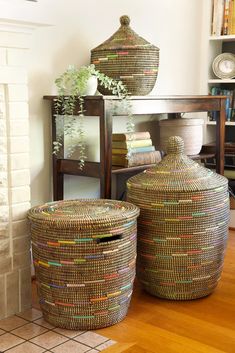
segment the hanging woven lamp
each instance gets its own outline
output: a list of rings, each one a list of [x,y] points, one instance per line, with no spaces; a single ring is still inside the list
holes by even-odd
[[[158,72],[159,62],[159,48],[151,44],[134,32],[129,25],[130,23],[130,18],[125,15],[120,18],[121,26],[109,39],[97,47],[91,50],[91,61],[99,71],[114,79],[123,81],[131,95],[146,95],[151,92],[155,84]],[[98,87],[98,90],[103,94],[111,94],[108,90],[103,87]]]
[[[134,176],[127,181],[127,200],[140,208],[140,216],[138,220],[138,236],[137,275],[145,290],[152,294],[163,298],[180,300],[200,298],[211,293],[217,285],[221,275],[228,232],[229,210],[228,179],[207,169],[190,159],[183,152],[183,141],[179,136],[169,137],[168,148],[168,154],[153,168]]]

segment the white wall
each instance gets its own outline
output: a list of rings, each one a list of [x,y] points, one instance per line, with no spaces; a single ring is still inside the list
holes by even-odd
[[[104,0],[100,1],[94,0],[40,0],[36,3],[32,3],[21,0],[14,0],[14,12],[11,8],[13,16],[30,21],[30,17],[38,21],[52,23],[51,27],[38,28],[35,32],[31,53],[29,82],[30,102],[30,117],[32,204],[38,204],[51,199],[51,171],[50,113],[48,103],[42,100],[43,95],[50,94],[55,94],[54,79],[70,64],[82,65],[90,62],[90,50],[101,43],[114,33],[119,26],[119,17],[124,14],[128,14],[131,19],[131,26],[137,33],[160,48],[160,61],[159,74],[156,86],[153,93],[159,95],[184,94],[200,94],[200,84],[199,80],[201,55],[200,48],[203,0],[137,0],[122,0],[116,1]],[[66,197],[79,197],[78,177],[67,177],[66,186]],[[89,181],[82,186],[84,196],[84,189],[87,185],[85,193],[89,196],[98,196],[99,189],[98,182],[93,180],[89,185]],[[9,0],[1,0],[2,4],[9,4]]]

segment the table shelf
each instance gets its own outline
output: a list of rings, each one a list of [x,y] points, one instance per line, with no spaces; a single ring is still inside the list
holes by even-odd
[[[95,177],[100,179],[100,198],[111,198],[112,174],[123,174],[131,172],[136,173],[140,172],[153,165],[138,166],[129,168],[116,167],[112,166],[112,142],[113,120],[117,116],[125,116],[126,112],[124,107],[120,98],[113,96],[89,96],[84,98],[84,105],[85,115],[90,116],[99,116],[100,150],[100,163],[96,162],[86,162],[83,170],[79,169],[78,160],[63,159],[53,155],[53,194],[54,200],[59,200],[64,198],[64,176],[65,174]],[[216,160],[216,171],[222,175],[224,172],[224,146],[225,124],[225,105],[226,97],[223,96],[200,95],[196,96],[141,96],[131,97],[132,112],[137,120],[139,115],[167,114],[171,117],[180,113],[217,111],[218,117],[216,124],[216,154],[201,154],[196,156],[192,156],[193,159],[201,160],[215,156]],[[52,128],[52,141],[56,141],[56,125],[54,100],[57,96],[44,96],[44,99],[49,100],[51,104]],[[113,113],[113,103],[115,100],[115,116]],[[60,154],[64,156],[64,150]]]

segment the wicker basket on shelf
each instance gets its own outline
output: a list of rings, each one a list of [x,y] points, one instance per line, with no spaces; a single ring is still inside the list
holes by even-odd
[[[114,79],[121,80],[126,86],[131,95],[146,95],[151,92],[155,84],[158,72],[159,62],[159,48],[151,44],[134,32],[129,26],[130,20],[128,16],[122,16],[120,19],[121,27],[107,40],[102,44],[91,50],[91,61],[99,71]],[[108,90],[103,87],[99,86],[98,89],[102,94],[111,94]]]
[[[183,140],[179,137],[169,138],[168,153],[158,165],[129,179],[127,185],[128,189],[127,200],[140,207],[140,216],[138,220],[138,230],[137,275],[144,288],[150,293],[163,298],[180,300],[200,298],[211,293],[216,287],[221,275],[228,231],[229,209],[228,182],[226,178],[207,169],[190,159],[183,152]]]
[[[59,327],[70,329],[95,329],[112,325],[122,320],[126,315],[130,301],[135,273],[136,245],[136,221],[139,211],[137,207],[126,202],[106,200],[76,200],[72,201],[61,201],[49,203],[30,209],[29,214],[31,228],[33,256],[41,308],[45,319],[52,324]]]

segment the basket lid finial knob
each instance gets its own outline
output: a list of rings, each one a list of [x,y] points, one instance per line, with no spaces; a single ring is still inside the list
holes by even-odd
[[[179,136],[172,136],[168,138],[167,151],[168,154],[172,153],[177,154],[182,154],[184,151],[184,143],[183,139]]]
[[[125,15],[124,15],[120,17],[120,22],[122,26],[129,26],[130,22],[130,20],[129,16]]]

